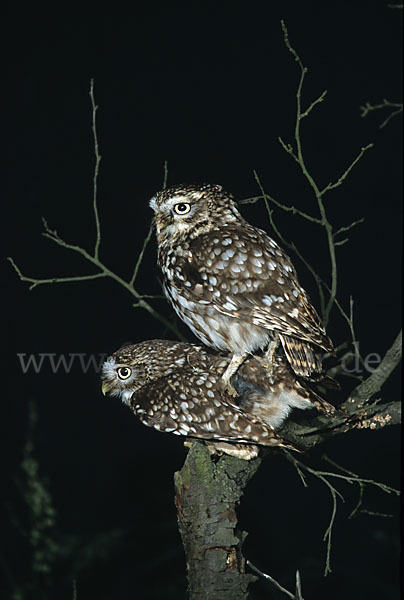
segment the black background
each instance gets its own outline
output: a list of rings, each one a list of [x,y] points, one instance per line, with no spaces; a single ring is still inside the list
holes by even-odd
[[[326,203],[329,218],[336,229],[364,216],[366,221],[350,232],[350,241],[338,249],[339,299],[347,309],[350,295],[355,299],[355,326],[362,354],[384,354],[400,328],[401,184],[401,115],[379,130],[387,112],[381,110],[361,120],[359,107],[366,102],[400,101],[402,12],[381,1],[330,2],[289,0],[285,2],[132,4],[57,5],[47,11],[19,4],[6,26],[9,83],[4,93],[10,101],[4,124],[8,155],[7,201],[3,206],[6,247],[2,259],[7,290],[7,338],[5,343],[8,395],[4,403],[3,540],[1,555],[4,596],[33,582],[25,597],[72,598],[75,578],[78,598],[184,598],[185,572],[173,501],[173,475],[186,456],[180,439],[143,427],[119,402],[100,396],[99,376],[92,369],[85,375],[76,363],[69,374],[52,372],[48,362],[37,375],[32,369],[23,375],[17,353],[108,354],[125,342],[168,336],[163,327],[140,309],[133,309],[131,296],[110,279],[39,287],[30,292],[4,258],[11,255],[26,275],[42,278],[83,275],[96,272],[83,258],[41,237],[43,215],[65,240],[91,250],[96,237],[91,205],[94,159],[89,92],[90,78],[95,78],[99,140],[102,157],[98,200],[102,229],[101,260],[123,277],[129,277],[152,218],[147,201],[162,185],[165,159],[169,184],[197,181],[221,183],[240,199],[258,194],[252,171],[257,170],[266,191],[285,204],[316,214],[316,201],[298,167],[279,145],[278,136],[292,143],[299,69],[284,44],[279,20],[285,19],[291,42],[309,70],[303,92],[304,108],[327,88],[327,97],[301,125],[306,164],[321,187],[337,179],[366,143],[374,143],[341,187],[329,193]],[[292,590],[295,568],[301,571],[305,598],[397,598],[398,520],[362,514],[348,521],[359,491],[343,483],[338,484],[347,501],[340,505],[333,536],[332,575],[323,578],[325,547],[322,538],[332,507],[329,491],[313,479],[305,490],[292,466],[279,456],[265,462],[248,488],[240,510],[241,525],[250,532],[244,554]],[[47,591],[46,577],[30,575],[30,556],[24,532],[29,526],[29,513],[17,483],[23,481],[21,464],[30,404],[36,406],[38,422],[33,435],[35,456],[56,510],[56,531],[51,534],[65,551],[57,556]],[[323,452],[359,475],[398,486],[398,429],[376,432],[355,432],[326,444],[304,460],[317,467]],[[325,232],[310,223],[275,209],[274,218],[287,240],[293,241],[323,277],[330,278]],[[136,283],[141,293],[160,293],[154,240],[149,245]],[[397,512],[393,497],[371,490],[365,492],[364,508],[383,513]],[[328,330],[336,345],[350,339],[346,324],[334,309]],[[242,206],[242,213],[253,223],[271,231],[264,205]],[[302,282],[318,306],[316,286],[303,264],[293,257]],[[280,594],[262,582],[253,587],[252,598],[278,598]],[[397,401],[399,390],[397,372],[384,388],[383,398]],[[168,317],[173,313],[164,300],[154,300],[152,305]]]

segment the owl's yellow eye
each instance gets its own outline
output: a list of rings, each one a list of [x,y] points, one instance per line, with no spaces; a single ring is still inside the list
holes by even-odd
[[[174,204],[174,209],[175,213],[179,215],[183,215],[187,214],[190,210],[191,209],[191,205],[188,203],[182,202],[175,205]]]
[[[118,375],[121,380],[125,380],[129,378],[132,373],[132,371],[130,368],[126,367],[120,367],[117,371]]]

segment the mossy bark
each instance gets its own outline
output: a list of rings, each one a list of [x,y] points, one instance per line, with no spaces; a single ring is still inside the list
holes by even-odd
[[[242,552],[242,545],[247,533],[238,530],[236,508],[247,484],[260,465],[260,459],[245,461],[228,456],[212,457],[204,444],[195,441],[190,450],[183,467],[174,477],[176,494],[175,498],[177,509],[179,528],[186,556],[190,600],[245,600],[248,596],[248,585],[257,579],[254,575],[245,573],[245,562]]]

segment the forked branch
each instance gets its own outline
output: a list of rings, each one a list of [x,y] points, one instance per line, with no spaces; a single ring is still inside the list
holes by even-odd
[[[89,281],[100,278],[109,277],[115,281],[133,296],[135,301],[132,306],[142,308],[150,313],[156,320],[160,322],[178,338],[184,340],[183,336],[173,322],[168,319],[154,308],[147,300],[161,298],[161,296],[154,296],[140,293],[135,285],[139,269],[142,263],[145,251],[152,234],[153,225],[151,224],[142,246],[141,250],[137,258],[130,279],[125,279],[108,268],[99,258],[100,247],[102,239],[101,234],[101,227],[97,202],[97,184],[101,159],[97,134],[96,116],[98,108],[95,101],[94,88],[94,83],[91,79],[90,88],[90,94],[92,113],[92,128],[94,145],[95,161],[93,180],[93,196],[92,203],[96,233],[94,248],[92,253],[80,246],[71,244],[62,239],[56,230],[52,230],[45,219],[42,219],[44,228],[42,235],[57,245],[61,247],[79,254],[96,269],[95,273],[78,276],[57,276],[46,278],[38,278],[24,275],[11,256],[7,257],[21,281],[30,283],[29,291],[41,285]],[[165,163],[164,172],[164,187],[167,181],[167,163]]]

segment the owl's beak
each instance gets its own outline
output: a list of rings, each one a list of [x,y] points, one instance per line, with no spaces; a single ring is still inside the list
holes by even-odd
[[[112,386],[112,383],[107,381],[104,381],[102,385],[102,392],[104,396],[109,392]]]

